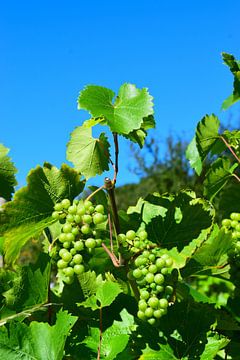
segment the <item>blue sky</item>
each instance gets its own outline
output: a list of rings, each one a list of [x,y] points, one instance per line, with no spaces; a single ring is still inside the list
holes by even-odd
[[[0,6],[0,77],[1,81],[0,90],[1,103],[0,110],[0,142],[11,149],[11,156],[19,169],[18,176],[19,186],[24,185],[26,176],[29,170],[39,164],[48,161],[58,166],[65,161],[65,149],[71,131],[89,117],[87,113],[78,111],[76,102],[79,91],[87,84],[95,84],[109,87],[116,91],[123,82],[131,82],[140,87],[148,87],[155,100],[155,115],[158,129],[153,132],[161,143],[170,132],[175,135],[184,135],[188,140],[192,137],[196,123],[207,113],[216,113],[224,122],[231,116],[237,116],[240,110],[239,104],[226,113],[220,112],[221,102],[232,92],[232,77],[227,67],[222,64],[221,51],[229,52],[240,58],[239,18],[240,2],[230,0],[196,1],[140,1],[50,1],[18,1],[2,2]],[[128,144],[121,140],[119,185],[137,180],[127,169],[132,160]],[[94,179],[92,183],[100,185],[102,179]]]

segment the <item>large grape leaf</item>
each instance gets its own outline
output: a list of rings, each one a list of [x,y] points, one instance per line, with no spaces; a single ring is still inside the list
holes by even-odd
[[[152,98],[149,94],[147,88],[137,89],[135,85],[126,83],[120,87],[118,95],[113,104],[114,93],[109,89],[98,86],[92,85],[87,86],[80,94],[78,100],[78,105],[79,109],[84,109],[89,111],[93,117],[99,117],[104,116],[112,132],[116,132],[120,134],[128,134],[136,130],[141,129],[143,122],[143,118],[146,118],[153,113],[153,107]],[[137,139],[141,142],[142,140]]]
[[[195,302],[182,301],[169,308],[168,313],[162,320],[159,326],[160,334],[159,338],[154,337],[154,333],[148,335],[144,331],[142,339],[142,347],[145,341],[146,346],[138,360],[164,360],[168,359],[171,360],[204,359],[213,360],[219,350],[227,346],[229,340],[224,336],[218,335],[218,333],[211,331],[211,328],[217,320],[217,313],[213,306],[207,304],[203,304]],[[204,354],[208,354],[208,359]]]
[[[27,180],[27,186],[22,188],[16,192],[12,201],[5,204],[3,213],[0,213],[1,229],[0,233],[4,233],[5,243],[4,241],[5,259],[6,263],[11,263],[16,260],[21,249],[30,238],[37,236],[48,226],[54,222],[51,216],[55,203],[60,201],[65,198],[69,198],[71,200],[79,194],[84,189],[84,181],[81,181],[79,173],[65,164],[59,169],[46,162],[43,167],[38,166],[36,169],[30,171]]]
[[[182,191],[175,195],[170,195],[166,194],[160,195],[156,193],[148,196],[143,200],[137,204],[135,212],[140,215],[141,219],[146,225],[146,229],[148,233],[148,238],[152,241],[169,250],[175,262],[174,266],[183,267],[186,261],[194,252],[207,238],[212,229],[212,225],[215,212],[211,204],[207,200],[196,198],[195,193],[188,191]],[[134,207],[130,207],[129,213],[134,214]]]
[[[2,359],[20,360],[62,360],[64,353],[64,348],[67,337],[71,329],[77,320],[77,317],[68,314],[67,311],[61,311],[57,314],[56,325],[51,326],[47,323],[32,321],[28,327],[25,323],[15,322],[10,323],[9,331],[4,327],[0,327],[0,355]]]
[[[109,150],[110,145],[109,144],[106,137],[103,132],[99,138],[92,137],[92,129],[87,127],[79,126],[72,132],[70,141],[67,145],[67,159],[72,162],[77,170],[79,171],[88,179],[98,174],[103,174],[101,173],[110,169],[108,165],[110,157]]]
[[[236,60],[234,56],[230,54],[226,53],[222,53],[223,60],[224,62],[229,68],[234,77],[233,89],[233,93],[226,99],[224,101],[222,104],[222,109],[225,110],[235,103],[240,100],[240,61]]]
[[[227,271],[228,269],[226,266],[228,262],[228,252],[232,246],[232,241],[231,232],[225,232],[224,229],[219,229],[216,224],[210,236],[207,240],[195,253],[185,267],[182,272],[182,277],[187,277],[194,274],[207,274],[209,275],[220,274]]]
[[[238,167],[238,163],[232,164],[229,158],[221,157],[212,163],[210,168],[207,173],[204,182],[204,195],[211,200],[217,195],[233,176],[234,170]]]
[[[11,200],[11,197],[14,191],[14,186],[18,184],[16,180],[15,175],[17,171],[14,165],[11,160],[7,155],[9,151],[9,149],[8,149],[1,144],[0,145],[0,197],[1,197],[7,200]]]
[[[131,332],[137,327],[134,324],[134,320],[133,316],[128,313],[126,309],[123,309],[120,314],[122,321],[114,321],[112,325],[105,330],[102,335],[101,353],[101,357],[107,360],[114,360],[118,354],[122,352],[126,347],[128,343]],[[90,335],[84,340],[84,344],[93,351],[97,354],[99,343],[100,333],[98,328],[90,328]]]
[[[211,115],[206,115],[198,124],[196,130],[196,142],[199,153],[202,161],[203,161],[216,143],[219,137],[218,132],[220,124],[220,122],[218,118],[213,114]]]

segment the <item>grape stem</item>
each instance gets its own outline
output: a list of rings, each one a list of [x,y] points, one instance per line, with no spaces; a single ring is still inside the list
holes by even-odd
[[[98,188],[89,195],[86,199],[88,202],[93,196],[94,198],[95,194],[99,192],[99,191],[104,189],[105,187],[105,185],[102,185],[102,186]]]
[[[115,150],[115,159],[114,170],[114,174],[113,183],[115,184],[117,180],[118,168],[118,162],[119,150],[118,141],[118,137],[117,133],[114,132],[113,134]]]
[[[102,246],[105,251],[108,255],[112,261],[113,265],[116,267],[121,267],[122,265],[117,258],[114,253],[111,252],[103,242],[102,245]]]
[[[240,178],[234,173],[231,175],[234,176],[240,183]]]
[[[220,136],[220,138],[224,143],[229,150],[238,162],[240,163],[240,159],[239,158],[233,150],[226,140],[223,136]]]
[[[99,312],[99,332],[100,330],[99,339],[99,344],[98,349],[97,360],[100,360],[101,352],[102,336],[102,307],[100,307]]]

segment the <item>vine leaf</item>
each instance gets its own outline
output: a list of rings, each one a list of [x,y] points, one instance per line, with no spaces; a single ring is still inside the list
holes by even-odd
[[[39,235],[47,226],[51,225],[54,221],[51,216],[55,203],[60,201],[65,198],[73,199],[84,189],[84,181],[81,181],[79,173],[65,164],[59,169],[46,162],[43,167],[37,166],[36,169],[31,170],[27,178],[27,186],[22,188],[16,192],[12,201],[4,205],[4,212],[0,213],[1,230],[4,234],[5,242],[4,240],[5,262],[9,264],[15,262],[21,249],[26,243],[31,238]]]
[[[185,267],[182,272],[182,277],[187,277],[194,274],[209,274],[207,275],[219,274],[228,270],[226,267],[228,259],[228,252],[232,246],[232,241],[231,232],[227,232],[223,229],[219,229],[216,224],[211,234],[207,240],[195,253]]]
[[[98,174],[103,174],[101,173],[110,169],[108,165],[110,157],[109,150],[110,146],[104,133],[100,135],[99,139],[92,137],[92,129],[84,126],[80,126],[75,129],[72,133],[71,138],[67,146],[67,159],[72,162],[77,170],[79,171],[88,179]]]
[[[126,347],[128,343],[130,336],[131,332],[135,329],[134,321],[134,317],[128,313],[126,309],[123,309],[120,314],[122,321],[114,321],[112,325],[105,330],[102,335],[101,353],[101,357],[107,360],[112,360],[116,359],[116,356],[122,352]],[[90,328],[90,336],[84,340],[84,344],[89,348],[96,353],[98,349],[99,343],[99,328]]]
[[[226,99],[224,101],[222,105],[222,109],[225,110],[227,109],[235,103],[240,100],[240,61],[236,60],[234,56],[230,54],[226,53],[222,53],[223,60],[224,62],[229,68],[234,77],[233,89],[233,93]]]
[[[17,183],[15,176],[17,170],[11,160],[7,155],[9,151],[6,147],[1,144],[0,145],[0,196],[9,201],[11,198],[14,191],[14,186],[18,184]]]
[[[153,112],[153,107],[152,98],[149,94],[147,88],[137,89],[135,85],[126,83],[120,87],[118,95],[113,104],[114,92],[111,90],[100,86],[92,85],[88,85],[80,94],[78,100],[78,108],[88,110],[94,118],[104,116],[112,132],[116,132],[119,134],[129,134],[135,130],[144,129],[147,125],[143,119],[154,113]],[[137,142],[141,142],[139,137]]]
[[[194,137],[188,146],[186,152],[186,157],[189,161],[191,167],[195,170],[198,175],[200,175],[202,171],[202,163],[201,158],[198,151],[196,141],[196,137]]]
[[[218,158],[211,166],[206,175],[206,177],[204,181],[204,195],[211,200],[218,194],[227,183],[232,176],[232,175],[234,171],[238,166],[237,162],[232,165],[231,161],[227,158],[221,157],[223,158]]]
[[[84,301],[84,302],[77,304],[82,306],[91,308],[93,311],[97,309],[99,309],[103,307],[110,306],[116,298],[122,291],[122,290],[119,284],[111,281],[102,281],[102,283],[97,286],[95,286],[95,294],[93,294],[89,297]]]
[[[207,238],[212,229],[213,220],[215,213],[211,204],[207,201],[196,197],[195,193],[190,191],[182,191],[175,195],[170,195],[166,194],[162,195],[156,193],[147,196],[144,200],[140,199],[135,209],[133,207],[129,208],[128,212],[131,216],[135,212],[141,216],[139,222],[144,221],[146,225],[146,229],[150,240],[169,250],[169,254],[173,257],[174,265],[179,268],[185,265],[186,261],[194,252]]]
[[[57,314],[56,325],[51,326],[47,323],[32,321],[29,326],[20,322],[11,322],[9,331],[5,328],[2,327],[0,333],[0,356],[4,359],[8,358],[12,360],[26,359],[40,359],[38,360],[50,359],[61,360],[64,355],[64,346],[69,332],[77,320],[77,317],[68,314],[67,311],[59,311]]]
[[[199,153],[202,161],[203,161],[216,143],[219,137],[218,132],[220,124],[220,123],[219,119],[213,114],[211,115],[207,115],[198,123],[196,131],[196,142]]]

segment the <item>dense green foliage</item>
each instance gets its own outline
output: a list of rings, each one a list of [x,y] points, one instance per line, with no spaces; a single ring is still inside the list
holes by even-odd
[[[186,150],[186,156],[197,175],[192,174],[183,155],[185,148],[181,143],[167,143],[172,155],[165,163],[156,159],[157,147],[154,155],[156,160],[150,168],[146,168],[137,152],[140,167],[146,176],[153,175],[153,188],[146,182],[142,198],[132,193],[131,206],[126,209],[116,203],[115,188],[121,166],[118,162],[118,137],[122,136],[141,149],[147,141],[148,130],[155,127],[153,115],[153,100],[147,89],[138,89],[133,84],[122,84],[116,97],[111,89],[93,85],[88,86],[79,94],[78,107],[90,111],[91,117],[73,131],[67,146],[67,158],[75,166],[62,165],[60,170],[47,162],[30,171],[26,186],[18,190],[13,197],[16,169],[7,155],[8,151],[2,144],[0,150],[0,197],[8,200],[0,209],[0,252],[3,257],[3,265],[0,269],[0,354],[2,359],[25,360],[97,359],[116,360],[239,359],[240,347],[239,275],[240,267],[240,199],[239,182],[240,130],[221,130],[219,119],[214,115],[205,115],[197,125],[195,135]],[[225,109],[239,99],[239,63],[232,55],[222,54],[234,77],[234,93],[222,104]],[[84,199],[85,181],[109,169],[113,169],[113,179],[106,178],[101,188],[90,187],[91,193]],[[92,126],[108,127],[113,136],[113,150],[104,131],[97,139],[92,136]],[[23,260],[27,249],[35,255]],[[158,184],[159,175],[162,182]]]

